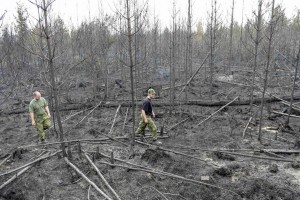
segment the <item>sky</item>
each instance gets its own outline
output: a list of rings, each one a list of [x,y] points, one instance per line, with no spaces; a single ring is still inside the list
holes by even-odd
[[[116,9],[120,0],[56,0],[53,5],[53,10],[56,15],[60,15],[64,20],[67,25],[73,24],[73,25],[77,26],[83,21],[88,20],[90,15],[91,18],[99,16],[99,8],[102,8],[103,12],[111,15]],[[160,19],[162,26],[170,26],[171,22],[171,15],[173,7],[173,0],[148,0],[149,4],[149,14],[153,20],[154,13]],[[27,8],[31,17],[36,17],[37,9],[27,0],[0,0],[0,16],[6,11],[4,24],[8,24],[12,22],[16,16],[17,2],[19,2]],[[235,0],[235,4],[234,19],[240,23],[245,22],[247,18],[252,18],[252,11],[257,9],[257,0]],[[200,21],[204,24],[206,23],[208,14],[211,8],[211,0],[192,0],[193,25],[195,26],[196,22]],[[296,15],[296,11],[300,8],[300,0],[276,0],[276,4],[281,4],[286,11],[286,15],[290,18]],[[232,0],[218,0],[219,8],[223,22],[229,25],[232,5]],[[187,4],[188,0],[175,0],[176,6],[179,11],[179,15],[186,18],[187,14]],[[137,0],[140,2],[146,0]]]

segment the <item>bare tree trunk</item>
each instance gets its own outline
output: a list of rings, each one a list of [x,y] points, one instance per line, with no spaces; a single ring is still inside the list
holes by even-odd
[[[293,85],[292,89],[291,96],[290,104],[288,112],[288,116],[285,122],[285,123],[286,128],[289,124],[290,115],[291,115],[292,106],[294,98],[294,93],[296,81],[298,74],[299,61],[300,57],[300,43],[299,46],[297,57],[295,68],[295,72],[294,76]]]
[[[67,155],[65,151],[65,144],[63,143],[64,139],[64,137],[62,125],[60,115],[58,98],[56,82],[55,81],[55,77],[53,59],[54,55],[53,54],[50,41],[50,37],[48,29],[49,25],[48,24],[48,16],[47,9],[49,6],[48,4],[47,6],[45,0],[43,0],[43,8],[42,8],[44,15],[44,20],[45,24],[44,31],[46,38],[48,53],[48,63],[50,71],[50,76],[52,89],[53,99],[54,97],[55,114],[56,116],[59,129],[59,134],[61,143],[61,147],[63,154],[64,157],[68,156]]]
[[[230,32],[229,50],[228,67],[229,72],[231,73],[232,59],[233,59],[232,55],[233,43],[233,32],[234,16],[233,18],[234,14],[234,0],[232,2],[232,10],[231,17]]]
[[[192,1],[188,0],[188,12],[187,29],[187,36],[186,53],[185,71],[185,83],[187,83],[188,79],[188,77],[192,75],[192,51],[191,53],[192,47],[192,40],[191,23],[192,19],[191,14],[191,2]],[[185,101],[187,101],[187,89],[185,92]]]
[[[268,41],[267,60],[266,67],[265,71],[264,84],[262,95],[262,99],[260,109],[260,120],[258,136],[258,141],[262,142],[261,141],[261,137],[262,121],[263,115],[264,101],[265,93],[267,89],[268,81],[268,77],[269,69],[272,57],[272,45],[273,39],[275,32],[275,27],[276,25],[274,9],[275,5],[275,0],[273,0],[272,3],[272,7],[270,23],[270,33],[268,37]]]
[[[174,105],[175,83],[175,47],[177,27],[176,26],[176,8],[175,1],[173,1],[173,8],[172,25],[172,40],[171,55],[170,72],[170,109],[170,115],[174,109]]]
[[[254,43],[255,41],[255,43],[254,62],[252,78],[252,83],[250,97],[250,111],[253,112],[253,100],[255,84],[255,77],[257,66],[259,61],[258,59],[258,55],[259,45],[261,41],[261,35],[262,17],[262,5],[263,1],[261,0],[259,0],[258,10],[257,17],[257,21],[255,29],[256,29],[256,37]]]
[[[131,26],[130,9],[129,0],[126,0],[127,21],[127,31],[128,43],[129,53],[130,65],[129,63],[130,71],[131,90],[131,91],[132,117],[133,124],[132,129],[131,140],[130,153],[133,157],[134,153],[135,134],[135,106],[134,95],[135,97],[134,90],[134,84],[133,69],[134,65],[133,61],[132,46],[132,31],[131,33],[132,28]]]
[[[214,51],[215,35],[214,30],[215,32],[214,14],[214,5],[215,5],[213,1],[212,2],[212,8],[211,15],[211,19],[210,24],[211,22],[210,33],[210,65],[209,63],[210,67],[210,99],[212,99],[213,87],[213,76],[214,60]]]
[[[239,49],[238,47],[239,51],[238,50],[239,54],[239,66],[243,65],[242,64],[243,56],[243,47],[242,43],[243,39],[243,31],[244,27],[243,29],[244,12],[244,0],[243,0],[242,9],[242,18],[241,25],[240,36],[239,45]]]

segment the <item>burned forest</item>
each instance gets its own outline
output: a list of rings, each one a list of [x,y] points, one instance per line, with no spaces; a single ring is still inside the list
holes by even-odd
[[[12,18],[8,21],[9,10],[0,13],[0,200],[134,200],[300,200],[300,71],[300,6],[292,17],[285,8],[286,1],[256,0],[250,14],[237,17],[236,13],[248,9],[239,0],[210,0],[205,4],[206,14],[204,20],[197,17],[198,4],[190,0],[181,1],[171,0],[166,12],[170,16],[165,22],[156,15],[152,0],[116,0],[108,7],[103,6],[104,0],[99,1],[96,6],[97,14],[79,22],[71,21],[58,14],[55,7],[61,0],[25,0],[18,2]],[[38,90],[49,107],[50,126],[38,129],[40,122],[33,123],[30,108],[37,95]],[[153,108],[149,122],[144,117],[146,99]],[[143,122],[147,125],[140,135],[137,130]],[[79,0],[79,7],[93,2]],[[225,1],[230,8],[226,13],[222,8]],[[45,140],[38,133],[45,128]],[[157,131],[157,140],[152,134]]]

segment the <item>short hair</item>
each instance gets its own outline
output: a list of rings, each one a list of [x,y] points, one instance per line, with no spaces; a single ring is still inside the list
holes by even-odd
[[[156,92],[155,91],[153,88],[149,88],[148,90],[148,94],[152,94]]]
[[[33,94],[33,96],[41,95],[39,91],[35,91]]]

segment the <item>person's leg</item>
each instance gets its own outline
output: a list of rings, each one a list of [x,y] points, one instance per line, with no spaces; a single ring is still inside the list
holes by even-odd
[[[139,125],[136,131],[136,135],[137,133],[138,135],[142,133],[146,127],[147,126],[146,122],[145,124],[143,119],[142,117],[139,123]]]
[[[148,126],[151,133],[152,137],[154,141],[157,140],[157,128],[155,124],[153,119],[150,117],[148,119]]]
[[[49,129],[51,125],[51,121],[49,117],[47,115],[44,119],[43,124],[43,129],[45,130]]]
[[[36,124],[36,128],[40,136],[40,141],[43,141],[45,138],[45,133],[43,127],[43,122],[39,123],[41,122],[37,122]]]

